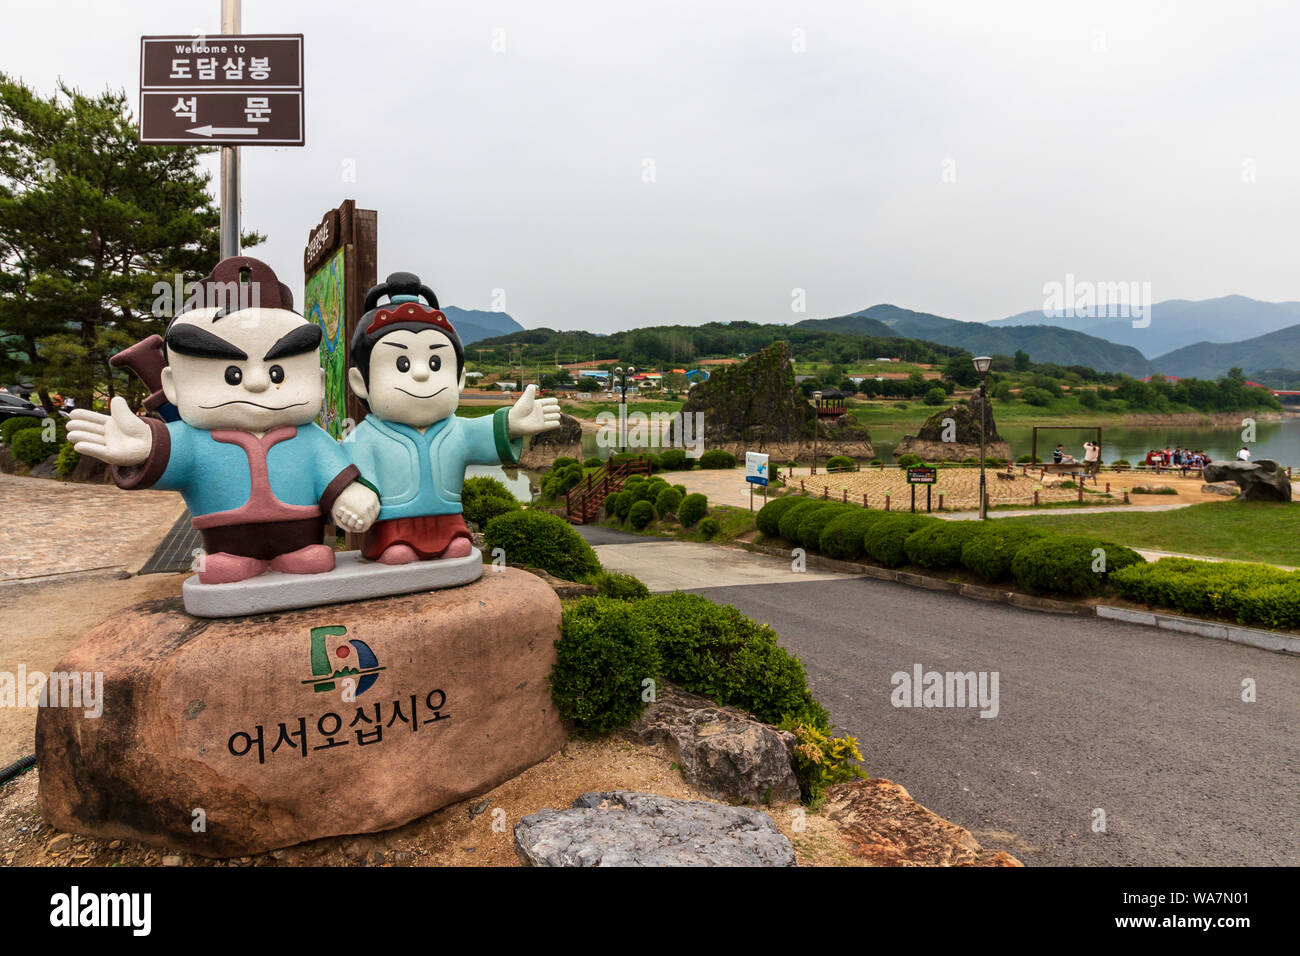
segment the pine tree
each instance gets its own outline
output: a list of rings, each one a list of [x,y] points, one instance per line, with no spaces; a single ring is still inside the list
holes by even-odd
[[[161,333],[178,302],[161,301],[154,284],[199,281],[217,262],[219,214],[207,187],[211,178],[198,163],[212,148],[140,145],[125,91],[108,91],[91,97],[60,82],[56,93],[45,98],[22,82],[0,75],[0,376],[33,382],[48,410],[52,390],[74,396],[82,408],[119,392],[134,404],[143,396],[142,386],[128,373],[108,366],[110,356],[151,333]],[[245,247],[261,242],[264,237],[252,233],[242,238]]]

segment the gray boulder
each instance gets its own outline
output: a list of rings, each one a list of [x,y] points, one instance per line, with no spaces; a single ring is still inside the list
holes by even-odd
[[[796,741],[794,735],[763,723],[735,708],[721,707],[704,697],[688,693],[670,684],[662,684],[656,700],[629,729],[630,735],[644,743],[663,743],[681,768],[685,779],[712,797],[736,802],[757,804],[775,801],[797,801],[801,793],[789,755]]]
[[[1213,494],[1230,497],[1236,497],[1239,493],[1241,489],[1234,483],[1229,481],[1224,482],[1206,483],[1202,485],[1200,490],[1204,493]]]
[[[514,828],[514,846],[521,861],[530,866],[796,866],[794,850],[767,814],[751,809],[626,791],[589,792],[576,799],[569,810],[545,809],[523,818]]]
[[[1276,461],[1267,459],[1251,462],[1236,461],[1226,462],[1212,462],[1203,467],[1203,476],[1208,483],[1232,481],[1242,488],[1237,500],[1287,502],[1292,500],[1291,482],[1285,468]]]

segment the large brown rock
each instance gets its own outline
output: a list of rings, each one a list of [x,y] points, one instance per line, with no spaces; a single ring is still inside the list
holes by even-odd
[[[96,628],[67,654],[55,670],[104,673],[103,714],[87,718],[84,708],[41,708],[36,735],[42,817],[56,828],[106,838],[127,838],[209,856],[246,855],[325,836],[378,831],[395,827],[452,803],[486,791],[557,751],[566,737],[547,687],[561,618],[559,599],[541,579],[521,571],[503,568],[470,585],[426,593],[238,619],[201,620],[185,615],[178,599],[138,605]],[[355,700],[343,699],[351,682]]]
[[[983,848],[968,830],[938,816],[914,800],[905,788],[884,778],[838,784],[827,789],[824,813],[836,825],[853,854],[876,866],[1022,866],[1017,859],[1003,851],[993,851]]]

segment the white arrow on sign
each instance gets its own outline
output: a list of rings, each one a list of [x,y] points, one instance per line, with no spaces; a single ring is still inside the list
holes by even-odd
[[[223,128],[207,125],[202,127],[190,128],[187,132],[209,138],[214,135],[233,136],[256,136],[260,131],[256,128]]]

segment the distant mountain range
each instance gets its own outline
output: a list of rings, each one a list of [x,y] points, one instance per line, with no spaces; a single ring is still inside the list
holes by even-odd
[[[1232,367],[1241,368],[1248,374],[1271,368],[1300,368],[1300,324],[1241,341],[1228,343],[1216,342],[1199,342],[1158,357],[1153,363],[1165,374],[1181,377],[1216,378]]]
[[[1132,318],[1114,317],[1082,318],[1038,311],[1026,312],[985,323],[994,327],[1049,325],[1081,332],[1118,344],[1131,346],[1159,364],[1158,357],[1197,343],[1220,343],[1235,342],[1268,334],[1300,323],[1300,302],[1267,303],[1237,294],[1213,299],[1194,301],[1178,299],[1154,303],[1151,307],[1149,326],[1134,328]]]
[[[973,354],[1012,355],[1019,349],[1029,354],[1033,361],[1066,365],[1086,365],[1101,371],[1122,372],[1139,378],[1153,373],[1152,363],[1137,349],[1076,330],[1043,324],[999,328],[990,323],[968,322],[881,304],[838,318],[800,321],[795,327],[875,336],[888,335],[919,339],[965,349]]]
[[[467,310],[452,306],[444,306],[442,310],[457,332],[464,345],[490,338],[525,330],[522,326],[507,313],[499,311]]]

